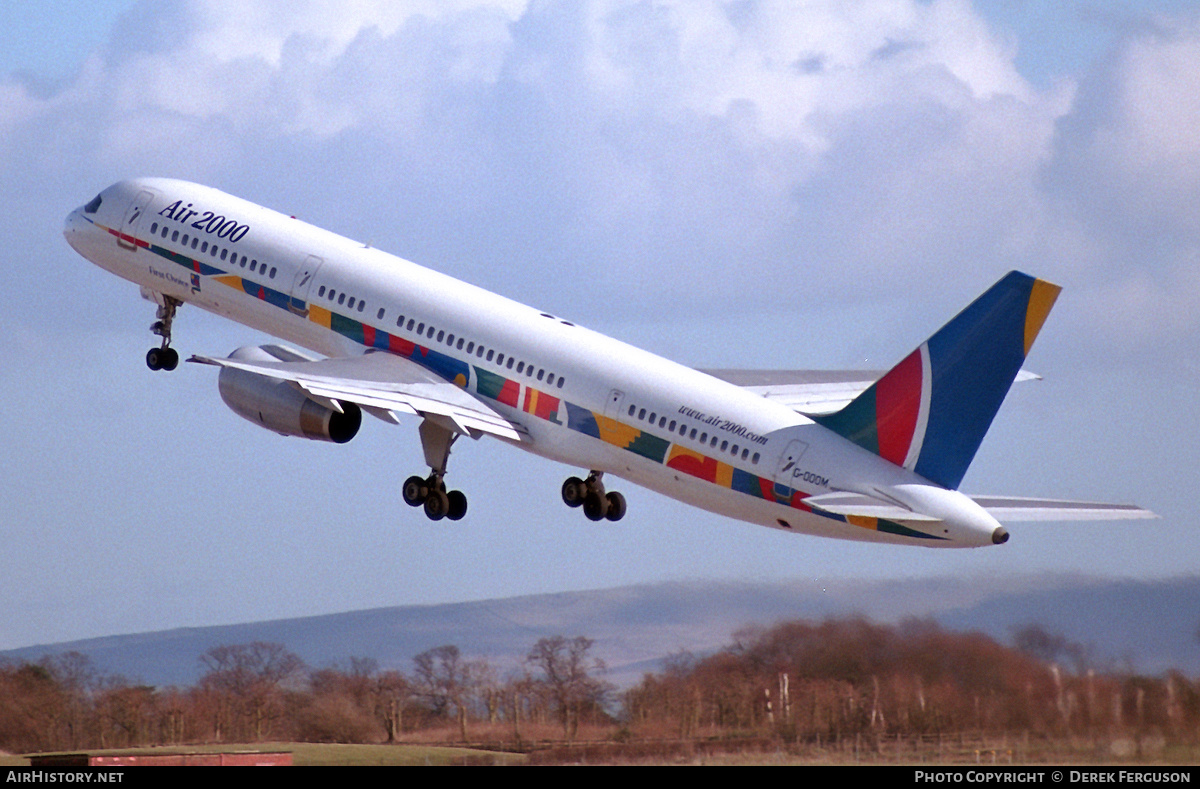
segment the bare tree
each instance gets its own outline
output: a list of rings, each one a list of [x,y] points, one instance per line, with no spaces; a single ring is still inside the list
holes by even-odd
[[[547,688],[566,737],[572,741],[577,732],[581,715],[588,710],[599,711],[609,690],[608,685],[592,676],[592,672],[599,673],[604,671],[604,663],[598,659],[588,659],[588,653],[595,642],[583,636],[570,639],[561,636],[539,639],[527,657],[527,662],[542,672],[540,682]]]
[[[418,693],[427,700],[436,715],[454,715],[458,722],[462,741],[467,742],[468,697],[473,688],[476,672],[475,665],[464,659],[456,646],[445,645],[424,652],[414,657],[415,679]]]
[[[300,678],[304,662],[279,643],[254,642],[249,644],[219,646],[209,650],[200,659],[200,664],[209,671],[200,679],[200,688],[213,691],[218,697],[217,740],[222,738],[222,719],[232,714],[241,734],[261,740],[269,731],[271,721],[283,715],[282,692],[286,683]]]

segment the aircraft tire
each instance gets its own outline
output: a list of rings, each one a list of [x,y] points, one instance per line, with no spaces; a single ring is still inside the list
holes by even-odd
[[[562,490],[562,497],[564,502],[568,507],[575,508],[581,506],[584,502],[586,495],[586,489],[584,481],[577,477],[571,476],[563,483]]]
[[[163,368],[162,348],[151,348],[146,355],[146,363],[150,370],[157,371]]]
[[[624,497],[621,493],[613,491],[606,494],[607,504],[608,504],[606,516],[607,520],[615,522],[621,520],[626,512],[626,502]]]
[[[161,365],[163,370],[170,371],[177,369],[179,361],[179,356],[177,351],[172,348],[167,348],[162,350],[161,357]]]
[[[583,503],[583,508],[585,516],[592,521],[599,521],[604,519],[607,513],[608,507],[608,500],[595,492],[589,492]]]
[[[453,490],[447,494],[448,506],[446,517],[454,522],[460,520],[465,516],[467,509],[467,498],[461,491]]]
[[[440,491],[431,491],[424,503],[424,507],[425,513],[429,519],[435,521],[440,520],[447,515],[449,508],[449,501],[447,493]]]
[[[417,507],[422,505],[426,501],[428,493],[426,486],[426,481],[420,477],[415,475],[410,477],[406,480],[402,489],[402,496],[406,504],[413,507]]]

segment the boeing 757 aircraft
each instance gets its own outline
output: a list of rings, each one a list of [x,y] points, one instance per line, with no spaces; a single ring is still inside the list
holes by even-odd
[[[173,370],[180,358],[171,344],[173,319],[182,304],[194,305],[296,344],[240,348],[225,358],[195,355],[188,361],[217,366],[219,394],[235,413],[278,434],[342,443],[356,435],[364,413],[397,424],[403,414],[416,415],[428,474],[410,476],[401,496],[432,519],[461,519],[468,509],[466,496],[445,486],[451,449],[458,438],[489,436],[582,470],[562,485],[562,500],[592,520],[618,520],[627,512],[624,496],[605,487],[610,474],[712,512],[778,529],[828,537],[936,547],[968,547],[1006,543],[1009,534],[999,521],[1084,520],[1155,517],[1136,506],[962,494],[958,486],[1058,295],[1059,287],[1019,272],[1010,272],[883,376],[845,372],[694,370],[564,320],[209,187],[177,180],[146,178],[118,182],[67,216],[64,233],[70,245],[87,260],[140,286],[142,295],[158,305],[152,332],[162,339],[145,357],[151,370]]]

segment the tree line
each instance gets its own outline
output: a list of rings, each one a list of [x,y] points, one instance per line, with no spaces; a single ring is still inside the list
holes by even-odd
[[[193,743],[241,743],[274,740],[321,742],[393,742],[426,732],[443,739],[470,740],[472,726],[486,726],[520,742],[523,727],[569,741],[575,737],[581,723],[606,726],[612,722],[608,709],[613,688],[601,679],[604,663],[588,655],[594,643],[588,638],[555,636],[537,641],[520,669],[502,678],[486,659],[468,659],[453,645],[440,646],[415,656],[411,673],[382,669],[371,659],[351,658],[346,666],[312,669],[282,644],[262,642],[217,646],[198,658],[202,673],[195,686],[156,688],[99,672],[89,658],[77,652],[45,657],[38,662],[0,663],[0,750],[18,753]]]
[[[1085,648],[1036,626],[1019,629],[1008,646],[981,634],[951,632],[924,620],[891,626],[853,619],[787,623],[739,632],[731,645],[708,656],[676,655],[620,695],[603,679],[604,665],[591,654],[594,643],[586,637],[539,639],[518,669],[502,673],[485,659],[471,659],[449,644],[416,655],[409,672],[380,668],[374,660],[353,658],[343,666],[312,668],[281,644],[259,642],[214,647],[198,658],[202,676],[192,687],[155,688],[100,673],[85,655],[69,653],[32,662],[0,664],[0,750],[14,752],[277,740],[321,742],[459,741],[518,748],[552,741],[768,738],[785,742],[831,741],[842,737],[1030,734],[1051,739],[1086,734],[1154,733],[1191,741],[1200,724],[1200,681],[1176,672],[1154,677],[1097,665]]]

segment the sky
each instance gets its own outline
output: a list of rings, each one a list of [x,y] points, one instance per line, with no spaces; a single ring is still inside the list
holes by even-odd
[[[0,649],[112,634],[685,579],[759,581],[947,577],[1023,579],[1053,573],[1152,580],[1196,573],[1200,540],[1191,505],[1200,457],[1200,92],[1200,12],[1189,2],[892,0],[854,2],[548,0],[5,2],[0,12],[0,200],[10,236],[0,248],[0,436]],[[1006,546],[950,552],[795,536],[707,514],[624,483],[630,513],[619,523],[592,524],[560,503],[559,486],[573,470],[484,439],[457,443],[447,479],[471,500],[466,520],[433,523],[401,501],[402,480],[425,471],[414,419],[395,427],[373,420],[345,447],[276,436],[239,419],[220,402],[213,368],[185,364],[169,375],[145,369],[154,309],[133,287],[76,256],[60,235],[65,214],[117,180],[149,174],[207,183],[699,368],[889,368],[1008,270],[1021,269],[1065,288],[1026,364],[1045,379],[1014,387],[961,486],[965,492],[1134,502],[1162,518],[1124,523],[1012,524]],[[175,321],[174,344],[182,353],[221,354],[271,338],[186,306]]]

